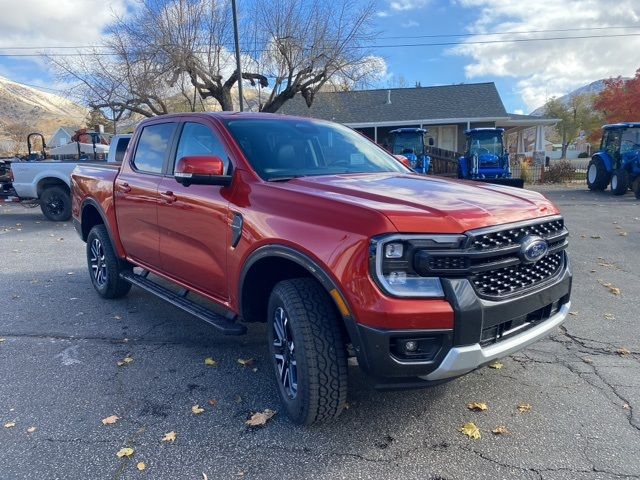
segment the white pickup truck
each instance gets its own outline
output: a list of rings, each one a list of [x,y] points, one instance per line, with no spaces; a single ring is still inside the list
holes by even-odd
[[[8,181],[0,186],[0,199],[9,202],[26,202],[33,203],[38,202],[45,217],[52,221],[67,221],[71,215],[70,183],[71,173],[78,164],[94,163],[93,162],[73,160],[66,161],[44,160],[35,162],[21,161],[12,161]],[[106,163],[121,163],[132,135],[116,135],[111,140]]]

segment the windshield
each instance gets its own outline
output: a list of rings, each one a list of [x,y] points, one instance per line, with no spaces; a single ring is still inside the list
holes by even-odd
[[[640,128],[629,128],[624,131],[622,136],[621,147],[621,153],[623,154],[632,151],[640,150]]]
[[[469,151],[471,155],[488,155],[486,154],[501,156],[504,151],[501,134],[494,132],[474,132],[469,138],[470,145],[469,146]]]
[[[422,134],[410,133],[394,133],[392,152],[394,154],[403,154],[407,153],[422,154],[423,147]]]
[[[409,172],[399,161],[358,133],[342,125],[306,120],[287,120],[272,118],[268,119],[226,120],[227,127],[258,175],[265,180],[276,180],[307,176],[328,175],[350,173]]]

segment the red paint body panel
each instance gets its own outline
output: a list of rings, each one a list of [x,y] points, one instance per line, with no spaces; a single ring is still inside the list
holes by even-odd
[[[371,278],[369,271],[369,245],[372,237],[389,233],[461,233],[473,229],[557,214],[557,209],[540,194],[520,189],[397,173],[342,175],[298,178],[285,183],[265,183],[254,172],[220,119],[221,114],[195,114],[188,116],[169,116],[170,121],[190,120],[207,124],[222,140],[234,166],[233,181],[229,187],[195,185],[183,187],[170,176],[148,176],[133,171],[129,164],[141,129],[137,129],[120,172],[102,167],[79,166],[73,175],[73,217],[81,222],[81,209],[89,199],[101,206],[119,256],[130,259],[239,313],[239,286],[242,269],[252,253],[264,245],[288,246],[308,256],[338,285],[356,322],[373,327],[392,329],[453,329],[453,310],[447,301],[440,299],[421,300],[392,298],[383,294]],[[236,248],[231,248],[232,234],[230,226],[234,213],[240,213],[245,221],[242,236]],[[261,118],[260,114],[240,114],[240,118]],[[123,183],[128,183],[131,191],[123,192]],[[294,117],[278,117],[285,121],[296,121]]]

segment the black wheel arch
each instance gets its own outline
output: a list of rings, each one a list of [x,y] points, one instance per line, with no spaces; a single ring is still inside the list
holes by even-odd
[[[115,247],[116,244],[113,237],[109,223],[101,207],[98,202],[91,198],[83,200],[80,210],[80,225],[77,229],[83,241],[86,242],[90,231],[95,225],[104,224],[108,234],[111,244]]]
[[[238,292],[240,314],[244,321],[250,322],[263,321],[266,317],[266,308],[268,301],[268,296],[274,284],[281,280],[303,275],[313,278],[321,285],[331,299],[337,313],[342,318],[347,336],[357,353],[360,352],[361,343],[357,326],[352,310],[340,288],[327,272],[314,260],[306,254],[288,246],[274,244],[258,248],[249,256],[242,269],[240,276]],[[272,281],[260,282],[265,291],[258,291],[255,298],[249,299],[246,294],[251,290],[252,277],[275,265],[284,267]],[[263,308],[265,315],[260,315]]]

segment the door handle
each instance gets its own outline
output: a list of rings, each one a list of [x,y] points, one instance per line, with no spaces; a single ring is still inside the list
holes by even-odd
[[[131,188],[128,183],[124,182],[119,184],[119,190],[124,193],[128,193],[131,192]]]
[[[167,204],[173,203],[177,201],[177,197],[170,191],[165,191],[167,192],[162,192],[161,191],[160,196]]]

